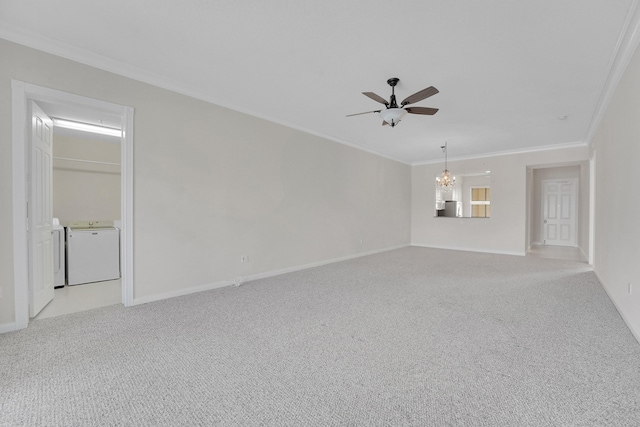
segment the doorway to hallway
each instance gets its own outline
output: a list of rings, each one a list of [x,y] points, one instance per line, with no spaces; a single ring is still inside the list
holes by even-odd
[[[532,166],[527,166],[527,210],[526,233],[526,253],[535,256],[563,259],[588,260],[590,248],[590,177],[591,169],[588,160],[564,164]]]

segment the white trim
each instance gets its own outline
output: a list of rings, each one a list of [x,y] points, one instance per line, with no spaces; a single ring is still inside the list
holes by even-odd
[[[590,145],[607,108],[624,73],[640,41],[640,9],[638,6],[638,0],[634,0],[629,10],[625,23],[617,41],[615,49],[611,59],[607,78],[601,89],[600,96],[595,108],[588,128],[585,137],[585,141]]]
[[[329,264],[349,260],[380,253],[399,249],[411,246],[407,244],[364,252],[363,252],[336,258],[321,261],[272,271],[270,272],[260,273],[248,276],[242,277],[243,283],[246,282],[270,277],[288,273]]]
[[[450,250],[458,251],[475,252],[492,254],[505,255],[520,256],[524,256],[527,254],[523,251],[508,251],[485,249],[471,248],[450,246],[450,247],[445,246],[433,245],[418,244],[412,243],[411,246],[435,249]]]
[[[163,293],[144,297],[136,298],[133,301],[135,305],[143,304],[195,293],[235,285],[237,280],[243,284],[252,281],[280,275],[293,272],[325,265],[344,261],[385,252],[400,249],[411,245],[400,245],[396,246],[364,252],[302,265],[241,277],[230,280],[211,283]]]
[[[613,304],[632,334],[640,344],[640,331],[636,329],[634,325],[628,318],[625,313],[620,307],[612,296],[608,289],[608,287],[604,285],[604,281],[603,281],[594,269],[593,272],[602,287],[606,293],[609,299]]]
[[[469,160],[509,155],[525,154],[553,150],[557,150],[571,148],[587,147],[589,145],[585,142],[579,141],[577,142],[573,142],[556,144],[534,147],[530,147],[519,149],[500,151],[485,153],[474,155],[454,157],[449,157],[448,161],[450,162],[454,161]],[[429,160],[427,161],[411,163],[411,166],[418,166],[441,163],[441,160]]]
[[[590,259],[589,258],[582,248],[579,246],[577,247],[581,254],[583,259],[586,260]],[[587,261],[592,268],[593,266],[593,265]]]
[[[166,292],[143,297],[133,298],[133,305],[139,305],[163,300],[187,295],[200,292],[207,291],[219,288],[230,286],[235,283],[232,281],[221,281],[217,282],[190,287],[173,291]]]
[[[589,264],[593,266],[595,261],[595,223],[596,201],[596,151],[594,150],[590,158],[589,163],[590,168],[589,185],[589,251],[588,260]]]
[[[0,334],[1,334],[14,331],[18,329],[15,322],[10,322],[12,323],[8,323],[0,324]]]
[[[13,206],[13,255],[14,263],[13,267],[14,287],[14,321],[15,329],[27,328],[29,317],[28,278],[27,215],[26,146],[26,133],[27,99],[25,83],[12,80],[12,166],[13,196],[12,200]]]
[[[77,105],[121,116],[125,134],[122,139],[122,201],[121,260],[123,296],[123,305],[131,305],[133,290],[133,169],[133,108],[59,91],[18,81],[12,79],[12,127],[13,229],[15,329],[22,329],[28,326],[29,318],[27,234],[26,208],[27,198],[27,175],[26,154],[28,138],[27,134],[28,100],[41,101]]]
[[[302,132],[325,139],[404,164],[410,165],[410,163],[369,148],[326,134],[311,130],[274,117],[232,104],[209,95],[199,89],[174,80],[107,57],[32,33],[5,25],[1,25],[0,30],[0,38],[51,54],[135,80],[210,103],[238,112],[262,119]]]
[[[122,301],[125,307],[133,305],[134,288],[133,237],[133,226],[134,222],[133,211],[134,189],[134,143],[134,108],[128,106],[124,108],[123,122],[122,126],[123,130],[123,143],[121,147],[121,213],[124,226],[121,230],[121,259]]]

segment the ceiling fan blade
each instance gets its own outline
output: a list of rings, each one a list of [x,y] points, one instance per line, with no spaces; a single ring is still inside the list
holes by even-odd
[[[366,112],[358,113],[347,115],[345,116],[348,117],[355,116],[365,114],[374,113],[378,113],[382,110],[373,110],[375,111],[370,111]]]
[[[431,86],[432,87],[427,88],[415,93],[412,95],[404,99],[401,104],[402,106],[418,102],[429,97],[439,93],[439,92],[435,87]]]
[[[383,98],[380,96],[372,92],[363,92],[364,95],[376,101],[385,105],[389,105],[388,101]]]
[[[438,108],[420,107],[409,107],[405,109],[408,113],[414,114],[429,115],[433,115],[438,112]]]

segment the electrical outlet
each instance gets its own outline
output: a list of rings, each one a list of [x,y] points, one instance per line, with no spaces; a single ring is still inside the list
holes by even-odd
[[[248,263],[249,261],[249,256],[246,254],[242,255],[241,256],[241,261],[239,262],[244,263]]]
[[[628,284],[628,294],[631,295],[632,293],[633,287],[632,289],[632,284],[630,281]]]

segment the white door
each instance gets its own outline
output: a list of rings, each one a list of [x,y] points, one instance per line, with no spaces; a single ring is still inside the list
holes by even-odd
[[[569,246],[576,246],[576,210],[577,180],[573,179],[571,180],[546,180],[542,181],[543,189],[542,193],[543,201],[543,224],[544,244],[548,245]]]
[[[35,102],[30,101],[31,120],[29,157],[28,162],[28,199],[29,273],[29,314],[32,319],[53,299],[54,293],[52,203],[52,121],[38,106]]]

